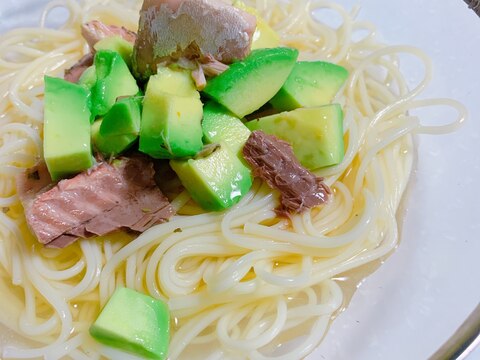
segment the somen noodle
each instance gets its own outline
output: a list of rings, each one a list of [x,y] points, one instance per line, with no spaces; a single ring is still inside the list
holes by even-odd
[[[156,226],[137,237],[122,233],[82,240],[64,249],[44,249],[29,233],[15,187],[15,176],[24,168],[33,166],[42,155],[43,79],[44,74],[59,76],[88,50],[80,34],[80,24],[93,19],[137,30],[139,1],[117,0],[54,0],[46,8],[39,28],[18,28],[2,36],[0,42],[0,207],[0,292],[2,296],[0,322],[29,342],[29,346],[4,346],[3,359],[58,358],[89,359],[127,357],[96,343],[88,336],[88,329],[116,287],[125,286],[167,301],[174,318],[169,358],[236,359],[300,359],[310,353],[321,341],[332,318],[343,305],[343,290],[333,277],[387,255],[398,243],[397,210],[408,182],[415,154],[413,134],[442,134],[455,130],[467,115],[463,105],[449,99],[417,100],[433,76],[430,60],[421,50],[408,46],[388,46],[377,40],[374,25],[356,19],[358,8],[349,11],[332,1],[299,0],[289,3],[261,0],[255,4],[259,12],[280,35],[283,45],[298,48],[301,60],[325,60],[345,66],[350,72],[350,79],[336,100],[343,105],[346,152],[342,164],[316,171],[334,190],[333,200],[326,205],[286,219],[277,217],[278,194],[257,180],[249,194],[235,207],[224,213],[202,213],[184,191],[172,201],[179,213],[168,223]],[[458,113],[457,119],[446,125],[425,127],[411,111],[417,108],[439,105],[453,107]],[[416,57],[424,66],[424,78],[411,90],[400,70],[399,58],[406,55]],[[60,29],[52,29],[45,26],[55,7],[67,9],[70,17]],[[327,8],[343,20],[338,28],[331,27],[314,16]]]

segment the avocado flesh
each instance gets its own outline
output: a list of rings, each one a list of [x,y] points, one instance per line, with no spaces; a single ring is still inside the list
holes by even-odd
[[[156,359],[165,360],[167,356],[170,334],[170,320],[169,311],[167,305],[161,301],[127,288],[118,288],[111,297],[94,323],[90,328],[90,332],[91,336],[101,343],[117,348],[151,359]]]
[[[94,164],[91,150],[89,96],[88,90],[83,86],[71,83],[59,78],[54,78],[46,76],[45,81],[44,136],[44,157],[51,176],[54,181],[76,174],[90,168]]]
[[[114,35],[116,36],[112,36],[104,38],[99,41],[93,46],[96,51],[107,50],[114,51],[118,53],[123,59],[129,68],[131,68],[132,57],[133,51],[133,43],[130,42],[118,35]]]
[[[126,96],[132,96],[139,93],[139,89],[136,82],[127,65],[120,55],[116,52],[108,50],[101,50],[96,53],[94,65],[95,65],[97,81],[91,90],[92,96],[92,114],[94,118],[98,116],[104,116],[111,108],[119,97]]]
[[[94,126],[92,126],[92,139],[94,139],[95,146],[104,156],[115,156],[127,150],[137,139],[140,131],[141,109],[141,97],[131,97],[119,100],[105,116],[103,120],[95,122]]]
[[[78,83],[80,85],[82,85],[90,89],[94,86],[97,80],[96,71],[95,66],[91,65],[93,66],[88,67],[80,77]]]
[[[231,150],[226,144],[221,143],[219,148],[209,155],[203,158],[184,160],[171,160],[170,164],[193,199],[204,209],[210,211],[220,211],[229,208],[238,202],[249,190],[252,184],[252,180],[250,171]]]
[[[235,116],[222,106],[212,101],[205,104],[203,111],[202,129],[203,129],[204,142],[210,144],[219,143],[223,141],[230,149],[242,159],[243,159],[241,152],[244,145],[251,133],[249,129],[244,125],[242,121]]]
[[[202,105],[198,91],[196,91],[195,86],[189,72],[173,70],[163,67],[156,75],[150,77],[145,96],[141,124],[139,150],[155,158],[164,159],[191,157],[198,153],[203,148],[201,123],[202,117]]]
[[[274,135],[286,141],[292,145],[294,153],[303,166],[312,170],[338,164],[343,160],[344,154],[343,125],[343,112],[341,106],[337,104],[326,105],[326,106],[307,108],[300,108],[289,112],[285,112],[254,120],[246,124],[250,130],[261,130],[266,133]]]
[[[257,21],[256,28],[252,38],[251,50],[263,48],[272,48],[280,46],[280,38],[278,34],[271,28],[265,20],[261,17],[256,9],[247,5],[241,1],[235,1],[232,5],[255,16]]]
[[[292,71],[280,90],[269,102],[279,111],[287,111],[302,107],[315,107],[330,104],[348,77],[348,72],[344,67],[331,63],[319,61],[301,61],[296,63]]]
[[[203,92],[208,96],[224,106],[239,118],[251,113],[258,109],[270,100],[280,89],[288,77],[295,64],[298,55],[298,51],[294,49],[277,47],[279,48],[259,49],[255,50],[243,60],[230,65],[229,69],[216,77],[209,80]]]

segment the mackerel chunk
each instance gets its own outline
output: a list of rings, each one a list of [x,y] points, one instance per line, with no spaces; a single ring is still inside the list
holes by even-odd
[[[326,203],[331,193],[330,188],[323,182],[323,178],[317,177],[312,173],[302,166],[294,154],[290,144],[272,135],[268,135],[261,131],[257,130],[252,132],[243,149],[243,153],[245,160],[249,163],[252,168],[254,176],[259,177],[265,181],[271,188],[279,190],[281,194],[281,205],[277,212],[283,215],[287,215],[290,213],[302,213],[308,209]]]
[[[145,78],[155,73],[158,64],[171,62],[183,57],[190,59],[195,58],[201,59],[206,56],[211,56],[218,61],[227,64],[245,57],[249,54],[253,35],[256,28],[256,17],[219,0],[145,0],[141,9],[138,36],[134,50],[133,62],[135,71],[140,77]]]
[[[124,27],[120,27],[113,25],[107,25],[97,20],[93,20],[82,25],[81,30],[82,35],[89,45],[93,51],[96,43],[105,38],[113,36],[120,36],[128,42],[135,43],[138,35],[134,32],[129,30]]]
[[[42,166],[27,171],[17,179],[17,188],[24,207],[28,224],[40,243],[44,244],[48,247],[64,247],[80,238],[87,238],[97,235],[101,236],[120,229],[142,232],[152,226],[166,221],[175,213],[169,202],[154,182],[153,162],[145,157],[138,157],[116,159],[112,164],[102,163],[90,170],[69,179],[63,180],[54,186],[46,185],[48,180]]]

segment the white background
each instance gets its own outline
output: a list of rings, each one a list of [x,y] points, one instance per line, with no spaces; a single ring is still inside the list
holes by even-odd
[[[343,0],[338,2],[349,7],[358,3],[363,7],[359,18],[375,21],[385,41],[394,44],[409,44],[421,47],[434,59],[435,78],[425,97],[452,97],[463,102],[470,109],[470,119],[458,133],[444,136],[420,136],[419,141],[419,160],[408,202],[400,247],[377,272],[368,278],[356,293],[349,307],[334,323],[324,342],[308,359],[400,360],[409,359],[427,359],[452,333],[480,301],[480,189],[480,19],[460,0],[409,0],[397,1],[375,0]],[[0,32],[18,25],[34,25],[38,20],[38,14],[45,0],[0,0]],[[445,118],[449,113],[443,114],[443,110],[422,113],[432,118]],[[415,82],[418,69],[407,69]],[[480,349],[469,359],[480,360]]]

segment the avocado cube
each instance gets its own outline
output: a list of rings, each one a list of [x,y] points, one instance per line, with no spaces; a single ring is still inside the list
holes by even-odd
[[[151,77],[148,84],[151,92],[161,92],[173,95],[189,97],[200,98],[200,94],[196,89],[195,85],[191,76],[191,72],[183,69],[174,69],[166,67],[161,67],[157,70],[157,74]]]
[[[255,8],[248,6],[241,1],[237,0],[233,2],[233,6],[245,11],[255,16],[257,21],[256,28],[252,38],[252,42],[251,49],[268,48],[278,47],[280,44],[280,37],[268,24],[259,14],[259,12]]]
[[[200,96],[194,85],[189,72],[164,68],[160,68],[157,75],[151,76],[147,86],[143,107],[140,134],[139,150],[155,158],[166,159],[190,157],[198,153],[203,148],[201,122],[203,114],[203,106],[200,100]]]
[[[88,90],[80,85],[74,84],[59,78],[54,78],[46,76],[45,81],[44,120],[44,157],[51,176],[54,181],[79,173],[93,166],[90,135],[90,115],[88,95]]]
[[[94,86],[97,80],[96,71],[95,66],[92,65],[86,69],[80,77],[78,81],[78,84],[86,87],[90,89]]]
[[[212,101],[205,104],[203,111],[202,130],[203,128],[204,143],[211,144],[224,142],[232,151],[243,159],[241,152],[245,143],[251,134],[250,130],[243,124],[243,122],[222,106]]]
[[[168,347],[170,335],[170,318],[168,306],[161,301],[127,288],[118,288],[111,297],[90,329],[91,336],[100,342],[109,346],[121,349],[151,359],[158,359],[163,360],[167,358]]]
[[[118,100],[117,102],[105,116],[102,120],[97,121],[92,127],[92,138],[97,149],[99,151],[106,156],[115,156],[127,150],[137,139],[140,131],[141,109],[141,97],[131,97]]]
[[[330,104],[349,76],[348,72],[344,67],[331,63],[319,61],[301,61],[296,63],[288,78],[279,91],[270,101],[274,108],[280,111],[287,111],[302,107],[315,107]]]
[[[97,81],[91,90],[92,96],[92,112],[93,118],[100,116],[104,116],[111,108],[119,97],[124,96],[132,96],[138,94],[139,90],[136,81],[122,57],[117,52],[106,50],[101,50],[96,53],[94,64],[95,65]]]
[[[203,92],[208,96],[224,106],[239,118],[251,113],[258,109],[270,100],[280,89],[288,77],[295,64],[298,54],[298,50],[281,47],[276,48],[258,49],[252,51],[244,60],[236,62],[230,65],[229,69],[217,76],[209,80]]]
[[[292,145],[294,153],[302,165],[311,170],[338,164],[343,160],[344,154],[343,125],[343,112],[341,106],[337,104],[326,105],[326,106],[307,108],[301,108],[288,112],[281,113],[254,120],[246,124],[250,130],[261,130],[266,133],[274,135],[286,141]]]
[[[115,36],[110,36],[102,39],[95,44],[94,48],[97,52],[103,50],[109,50],[117,52],[123,59],[129,68],[131,68],[132,57],[133,49],[133,43],[126,40],[122,37],[118,35],[113,35]]]
[[[237,203],[249,190],[252,184],[252,179],[250,171],[240,160],[237,155],[232,152],[226,144],[222,143],[214,152],[203,158],[184,160],[171,160],[170,164],[193,199],[204,209],[210,211],[218,211],[226,209]]]

